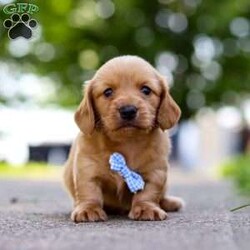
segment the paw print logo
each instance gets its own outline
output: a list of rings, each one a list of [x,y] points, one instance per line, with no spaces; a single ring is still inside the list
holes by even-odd
[[[8,34],[9,38],[11,39],[15,39],[19,37],[24,37],[22,38],[30,39],[32,36],[32,31],[37,25],[37,24],[36,20],[32,19],[29,18],[31,17],[27,14],[26,13],[21,15],[15,13],[15,14],[12,15],[10,19],[6,19],[3,24],[6,29],[9,29]]]

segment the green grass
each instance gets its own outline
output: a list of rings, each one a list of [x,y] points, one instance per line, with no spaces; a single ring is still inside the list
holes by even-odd
[[[222,173],[224,177],[230,178],[235,182],[241,194],[245,195],[250,198],[250,154],[247,155],[242,155],[228,161],[222,166]],[[245,204],[241,204],[241,205],[231,209],[230,211],[232,212],[243,209],[244,208],[250,207],[250,203],[249,202]]]
[[[222,174],[226,177],[233,179],[241,193],[249,197],[250,197],[250,154],[246,155],[242,155],[235,158],[225,163],[222,168]],[[242,205],[237,207],[229,210],[233,212],[250,206],[250,204],[244,204]]]
[[[244,204],[246,205],[242,205],[238,207],[234,208],[229,211],[234,212],[241,209],[245,208],[250,207],[250,204]]]
[[[233,179],[240,191],[242,193],[250,196],[250,154],[246,155],[242,155],[235,158],[225,163],[222,168],[222,174],[226,177]]]
[[[20,165],[16,166],[5,163],[0,163],[0,178],[2,179],[6,178],[15,179],[21,179],[42,180],[58,180],[61,178],[62,174],[62,167],[58,167],[46,164],[47,163],[34,163],[32,162],[24,165]]]

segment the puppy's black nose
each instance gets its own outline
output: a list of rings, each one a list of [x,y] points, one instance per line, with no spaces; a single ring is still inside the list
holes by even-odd
[[[129,121],[130,120],[134,119],[136,117],[137,109],[135,106],[131,105],[127,105],[125,106],[121,106],[123,107],[119,108],[119,112],[122,119],[125,120]]]

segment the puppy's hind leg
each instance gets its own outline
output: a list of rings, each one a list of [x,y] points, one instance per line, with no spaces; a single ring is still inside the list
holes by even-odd
[[[167,196],[160,200],[160,206],[164,211],[169,212],[176,212],[183,208],[185,204],[184,200],[178,197],[171,196]]]

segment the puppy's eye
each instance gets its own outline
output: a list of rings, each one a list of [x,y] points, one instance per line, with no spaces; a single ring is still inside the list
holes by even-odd
[[[111,88],[107,88],[103,93],[105,97],[109,97],[113,94],[113,90]]]
[[[145,86],[142,86],[141,91],[142,93],[146,95],[150,95],[152,91],[149,87]]]

